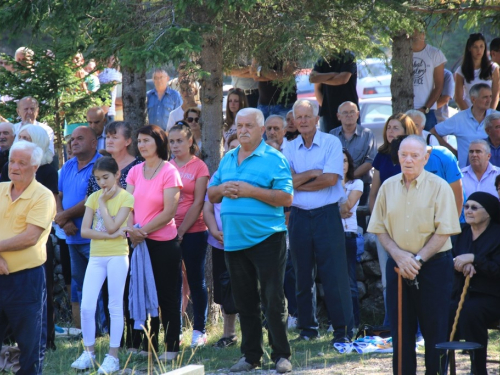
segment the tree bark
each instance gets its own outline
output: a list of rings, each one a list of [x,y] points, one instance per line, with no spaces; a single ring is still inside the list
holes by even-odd
[[[223,124],[222,109],[223,87],[222,39],[219,35],[208,33],[203,36],[203,43],[199,61],[198,62],[205,73],[200,81],[201,85],[201,92],[202,114],[201,118],[202,130],[202,156],[209,169],[211,175],[217,170],[222,156],[222,132]],[[213,290],[212,263],[211,252],[208,252],[206,262],[205,275],[208,292],[208,317],[207,322],[210,324],[216,324],[220,311],[219,306],[213,302]]]
[[[122,73],[122,80],[123,86],[122,95],[124,120],[130,123],[134,129],[140,128],[148,123],[146,108],[146,72],[142,71],[136,71],[131,68],[124,67]]]
[[[405,32],[400,32],[399,34],[393,37],[392,52],[393,50],[392,65],[392,71],[391,88],[393,113],[405,112],[408,110],[413,108],[414,97],[413,86],[413,56],[411,38],[409,34]]]

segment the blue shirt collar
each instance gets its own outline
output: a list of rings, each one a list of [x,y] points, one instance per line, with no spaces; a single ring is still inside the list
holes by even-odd
[[[321,138],[320,131],[316,129],[311,146],[316,145],[319,147],[321,147]],[[304,147],[306,147],[304,143],[303,137],[300,134],[298,138],[301,140],[297,143],[297,150],[299,150],[301,146]]]

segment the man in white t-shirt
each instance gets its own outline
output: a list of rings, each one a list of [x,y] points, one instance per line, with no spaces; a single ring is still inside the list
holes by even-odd
[[[435,112],[437,105],[436,103],[440,96],[443,89],[444,81],[444,65],[447,61],[443,53],[438,49],[430,45],[425,43],[425,32],[415,31],[412,41],[414,84],[414,109],[418,110],[426,115],[426,121],[425,130],[429,130],[437,124]]]
[[[113,83],[114,86],[111,90],[111,104],[106,115],[107,123],[113,122],[116,114],[116,104],[117,88],[117,84],[122,83],[122,74],[116,69],[117,67],[116,61],[114,56],[110,56],[107,62],[107,66],[98,76],[100,84],[104,84]]]

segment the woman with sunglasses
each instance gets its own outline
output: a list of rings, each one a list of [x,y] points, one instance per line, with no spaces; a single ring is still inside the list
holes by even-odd
[[[201,144],[201,125],[200,121],[201,115],[201,110],[197,107],[190,107],[185,111],[184,116],[184,121],[191,129],[193,136],[194,142],[197,144],[198,148],[196,156],[200,156]]]
[[[236,128],[235,119],[237,112],[241,109],[248,107],[246,97],[243,90],[236,88],[229,90],[228,94],[226,112],[226,117],[223,130],[224,146],[225,151],[227,152],[228,148],[227,140],[232,134],[236,133]]]
[[[464,110],[472,106],[469,92],[472,86],[479,83],[484,83],[488,85],[492,88],[492,100],[489,108],[496,109],[499,98],[499,81],[500,77],[499,70],[499,66],[495,63],[489,60],[486,41],[484,37],[480,32],[475,34],[470,34],[466,44],[462,65],[455,71],[455,100],[460,109]]]
[[[192,107],[199,108],[196,102],[196,96],[199,92],[195,83],[182,82],[180,85],[180,94],[183,100],[182,105],[177,108],[170,113],[169,118],[167,124],[167,133],[178,121],[185,120],[185,112]]]
[[[500,319],[500,285],[499,281],[500,269],[500,243],[497,238],[500,230],[500,205],[496,196],[483,192],[476,192],[470,195],[464,206],[464,211],[466,223],[458,237],[453,249],[455,276],[453,284],[452,299],[450,311],[450,327],[456,312],[466,277],[470,275],[470,285],[459,317],[457,334],[455,340],[463,339],[467,341],[481,344],[483,348],[475,350],[475,374],[482,375],[488,375],[486,365],[488,338],[488,326]]]

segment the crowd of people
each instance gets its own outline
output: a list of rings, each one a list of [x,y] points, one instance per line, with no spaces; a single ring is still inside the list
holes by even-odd
[[[477,374],[486,374],[487,326],[500,318],[500,243],[494,237],[500,223],[500,113],[496,111],[499,94],[499,66],[488,58],[486,41],[481,34],[470,34],[462,63],[454,76],[444,69],[446,59],[442,52],[426,43],[423,32],[413,35],[415,105],[406,112],[389,116],[383,128],[383,144],[378,144],[371,130],[359,124],[359,102],[356,92],[356,65],[353,53],[318,60],[309,77],[315,85],[317,102],[297,98],[295,87],[287,88],[279,82],[293,77],[293,67],[280,61],[268,68],[255,61],[232,71],[234,88],[229,91],[221,143],[226,153],[212,177],[201,155],[202,106],[199,101],[199,86],[180,65],[175,83],[164,69],[153,70],[154,88],[147,93],[148,124],[134,131],[127,121],[115,121],[114,109],[97,107],[87,110],[87,126],[78,126],[68,137],[62,169],[54,159],[54,133],[48,125],[37,121],[38,101],[30,96],[17,101],[19,123],[0,123],[0,211],[4,218],[0,239],[0,343],[8,331],[21,350],[19,374],[42,374],[45,349],[55,349],[52,292],[53,241],[48,238],[53,227],[59,243],[64,276],[73,307],[73,324],[82,329],[84,351],[70,366],[82,370],[95,367],[105,375],[119,370],[118,348],[144,356],[154,350],[161,360],[172,361],[177,357],[182,340],[182,319],[189,298],[193,307],[191,348],[200,348],[207,344],[206,321],[208,304],[205,268],[207,252],[211,245],[215,302],[223,307],[224,334],[214,345],[222,349],[237,344],[236,319],[239,315],[242,357],[230,370],[237,373],[259,367],[264,353],[262,334],[265,325],[277,373],[292,371],[290,343],[286,329],[298,329],[299,335],[292,342],[307,342],[320,338],[316,284],[320,281],[332,338],[331,346],[341,352],[350,345],[361,322],[356,274],[357,236],[362,230],[376,234],[386,311],[384,325],[390,327],[394,345],[394,374],[401,357],[404,374],[416,374],[415,341],[425,340],[425,367],[429,373],[444,373],[446,364],[434,346],[447,340],[466,277],[471,279],[459,322],[458,337],[481,344],[473,363]],[[94,349],[96,335],[109,332],[109,352],[101,364],[96,363]],[[112,57],[102,73],[102,83],[122,80]],[[403,279],[403,321],[398,321],[398,276]],[[500,38],[490,42],[492,60],[500,57]],[[461,111],[450,118],[447,105],[453,95]],[[358,205],[368,206],[372,216],[357,215]],[[402,352],[398,352],[398,326],[402,326]],[[456,136],[457,149],[450,145],[449,135]],[[23,47],[16,52],[20,59],[29,51]],[[227,300],[227,278],[233,295]],[[163,345],[158,344],[163,325]]]

